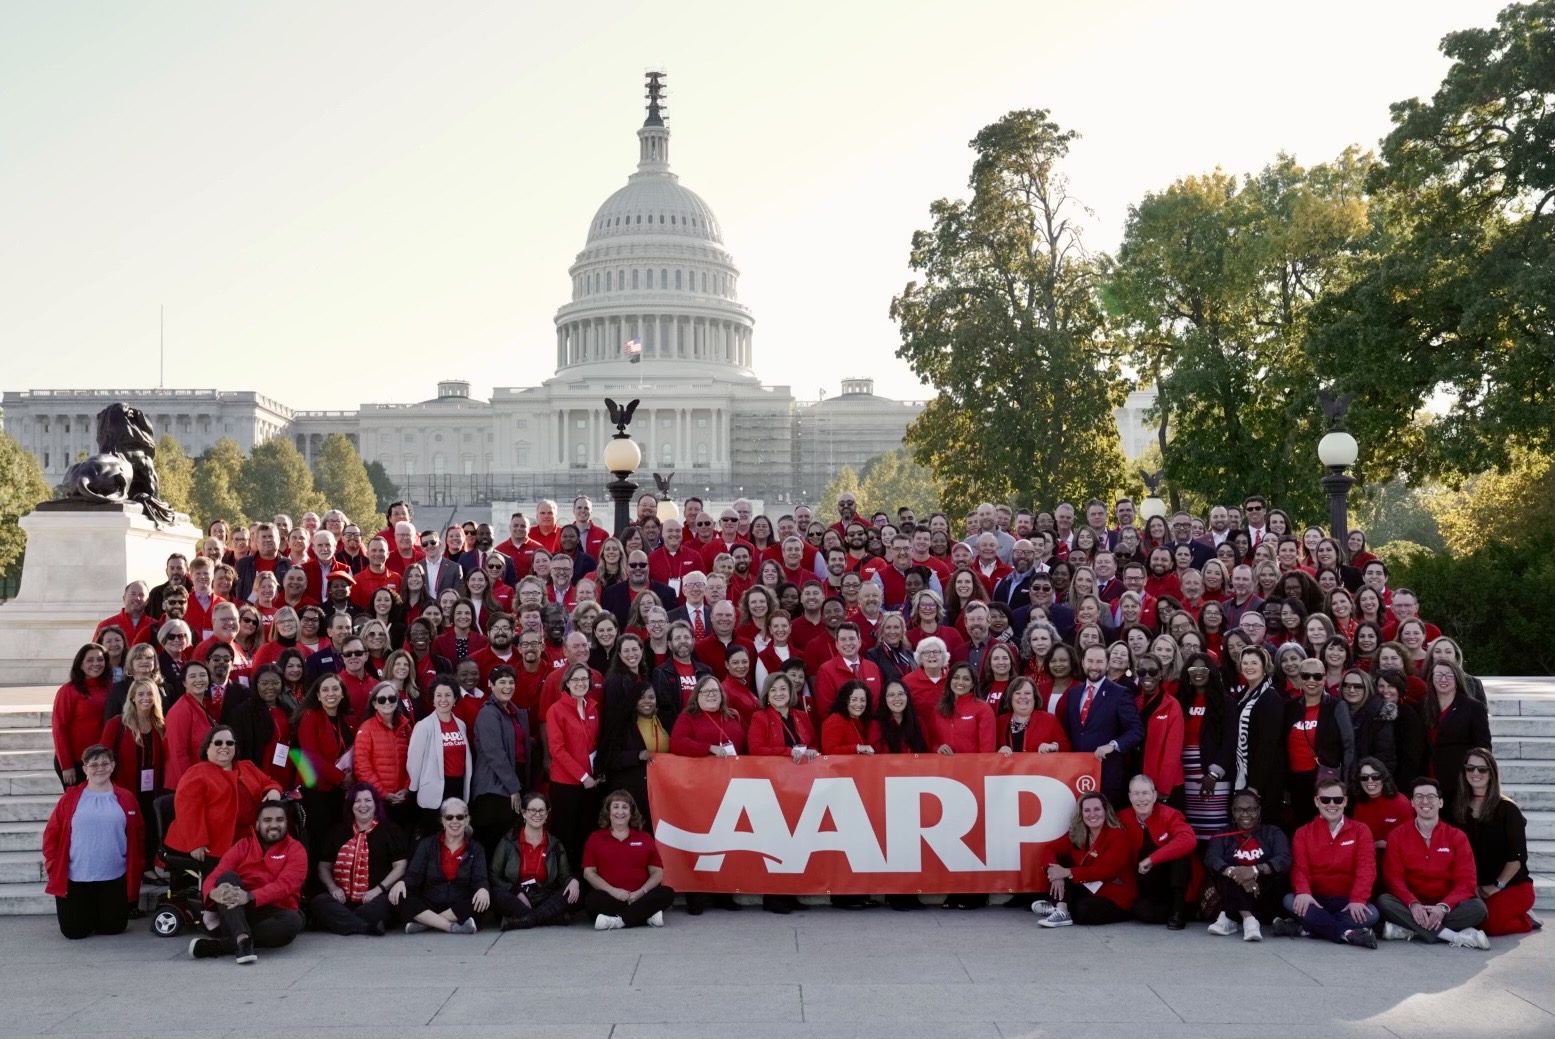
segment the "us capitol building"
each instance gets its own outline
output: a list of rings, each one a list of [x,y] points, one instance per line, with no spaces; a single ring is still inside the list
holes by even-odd
[[[754,318],[738,298],[739,274],[712,209],[671,171],[662,73],[648,73],[646,121],[638,131],[638,168],[592,217],[584,247],[569,270],[571,296],[556,314],[555,375],[537,387],[495,387],[489,401],[472,397],[470,383],[455,379],[439,382],[434,398],[411,404],[367,403],[349,411],[295,411],[256,392],[205,390],[37,390],[5,393],[5,428],[40,459],[50,484],[58,483],[75,457],[93,448],[93,417],[111,400],[134,403],[193,457],[227,436],[246,451],[272,437],[287,436],[311,463],[327,434],[342,433],[368,462],[380,462],[405,495],[419,504],[450,505],[602,492],[604,446],[614,431],[602,400],[642,400],[629,430],[644,452],[638,482],[652,490],[649,472],[674,473],[675,494],[744,495],[773,502],[812,500],[846,464],[858,469],[873,456],[895,450],[924,404],[879,397],[870,378],[843,378],[840,394],[814,402],[796,400],[787,386],[763,386],[752,371]],[[1149,437],[1142,420],[1155,395],[1135,391],[1116,414],[1126,456],[1137,456]],[[641,352],[638,364],[628,360],[627,343]]]

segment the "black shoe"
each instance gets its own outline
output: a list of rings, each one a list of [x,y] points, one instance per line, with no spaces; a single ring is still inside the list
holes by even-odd
[[[707,896],[700,894],[692,894],[688,893],[686,896],[686,910],[689,916],[699,916],[704,913],[706,906]]]
[[[1183,909],[1179,908],[1173,910],[1166,923],[1167,929],[1173,931],[1180,931],[1185,929],[1186,925]]]
[[[500,922],[499,926],[499,930],[504,932],[519,929],[521,925],[517,917],[503,917]]]
[[[790,915],[793,910],[782,896],[764,896],[762,902],[762,910],[777,915]]]
[[[242,965],[248,965],[257,962],[257,958],[251,937],[246,935],[237,939],[235,963]]]
[[[371,925],[370,932],[372,935],[381,937],[386,935],[387,931],[387,925],[385,921],[380,920]]]
[[[733,895],[713,895],[710,902],[714,907],[725,911],[736,912],[740,911],[743,907],[736,901]]]
[[[222,942],[216,938],[206,937],[194,937],[188,947],[188,953],[191,958],[217,958],[223,954]]]
[[[1343,936],[1345,943],[1350,945],[1374,950],[1378,948],[1376,936],[1370,928],[1357,928],[1345,932]]]

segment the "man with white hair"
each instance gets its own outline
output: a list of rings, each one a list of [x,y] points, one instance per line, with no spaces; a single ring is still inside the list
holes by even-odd
[[[662,542],[649,556],[649,569],[651,580],[670,587],[677,597],[675,601],[666,601],[664,605],[669,611],[683,595],[682,588],[683,583],[690,573],[702,571],[702,563],[699,552],[684,543],[684,525],[682,520],[676,518],[666,520],[662,526]]]
[[[996,557],[1005,564],[1010,564],[1015,538],[1008,533],[998,529],[998,515],[995,505],[989,502],[983,502],[975,510],[976,529],[968,529],[968,535],[964,543],[975,552],[977,540],[982,533],[992,533],[996,543]]]

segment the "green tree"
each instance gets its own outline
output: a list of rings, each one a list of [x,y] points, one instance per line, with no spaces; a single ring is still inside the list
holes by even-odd
[[[1372,159],[1350,148],[1332,163],[1305,169],[1287,154],[1241,183],[1220,171],[1182,180],[1132,206],[1118,256],[1109,273],[1107,300],[1121,321],[1131,363],[1157,386],[1157,439],[1170,500],[1177,507],[1184,494],[1213,501],[1236,500],[1255,492],[1298,514],[1321,514],[1322,496],[1316,477],[1315,446],[1324,429],[1317,397],[1318,377],[1304,347],[1313,304],[1346,278],[1354,240],[1368,231],[1364,184]]]
[[[6,575],[23,554],[26,537],[18,522],[21,517],[31,512],[35,506],[50,497],[50,490],[38,460],[11,435],[0,432],[0,575]]]
[[[875,505],[861,493],[861,486],[858,474],[851,466],[845,465],[836,476],[824,488],[815,510],[818,518],[822,515],[836,516],[835,504],[839,495],[845,492],[853,494],[857,503],[857,512],[865,515],[874,510]]]
[[[1436,552],[1446,549],[1434,511],[1436,498],[1441,489],[1435,485],[1412,489],[1402,476],[1389,480],[1372,484],[1362,484],[1350,496],[1350,528],[1365,530],[1369,545],[1381,545],[1392,542],[1411,542]]]
[[[245,511],[249,516],[267,520],[277,514],[285,513],[295,518],[307,511],[323,511],[326,507],[323,499],[314,488],[313,477],[303,456],[286,437],[276,437],[254,448],[240,470],[236,486]]]
[[[237,488],[245,458],[239,445],[230,438],[222,437],[196,461],[191,488],[191,519],[203,528],[217,519],[223,519],[233,526],[245,525],[247,520]]]
[[[933,471],[915,461],[907,450],[898,450],[875,456],[866,462],[859,474],[859,493],[861,500],[869,502],[869,512],[883,511],[889,514],[894,522],[897,509],[904,506],[911,508],[917,516],[924,517],[939,508],[940,498]]]
[[[391,503],[401,498],[399,487],[392,480],[381,462],[374,461],[366,464],[366,471],[372,486],[376,500],[376,515],[385,515]],[[360,521],[357,517],[353,516],[353,520]]]
[[[155,463],[159,487],[159,496],[177,512],[191,513],[194,500],[193,494],[195,465],[178,441],[164,433],[158,440]]]
[[[1432,400],[1450,399],[1452,406],[1424,430],[1423,442],[1395,452],[1392,461],[1416,477],[1431,473],[1454,483],[1489,469],[1508,469],[1518,450],[1547,445],[1552,427],[1552,364],[1555,340],[1549,290],[1555,275],[1555,58],[1555,0],[1505,7],[1494,26],[1450,33],[1440,47],[1453,63],[1431,101],[1407,100],[1391,106],[1394,128],[1382,144],[1382,162],[1369,183],[1378,200],[1363,267],[1355,283],[1326,302],[1314,322],[1313,348],[1321,368],[1358,395],[1348,423],[1362,444],[1387,444],[1408,436],[1420,411]]]
[[[326,436],[314,464],[315,486],[329,508],[340,509],[349,517],[366,517],[378,511],[376,494],[367,470],[355,448],[346,436],[337,433]]]
[[[1555,537],[1555,460],[1547,448],[1543,453],[1514,447],[1506,472],[1488,472],[1470,479],[1461,490],[1436,496],[1428,503],[1447,548],[1456,556],[1467,556],[1491,542],[1520,546],[1548,545]]]
[[[1122,457],[1112,413],[1126,395],[1116,358],[1112,356],[1097,290],[1099,262],[1085,251],[1072,221],[1076,207],[1057,168],[1077,134],[1057,126],[1043,110],[1014,111],[980,131],[970,143],[975,152],[968,200],[939,199],[930,206],[933,228],[913,235],[910,265],[923,279],[910,281],[890,307],[903,341],[896,353],[938,394],[908,429],[906,440],[915,460],[933,470],[946,508],[959,513],[983,500],[1042,503],[1110,492],[1121,480]]]

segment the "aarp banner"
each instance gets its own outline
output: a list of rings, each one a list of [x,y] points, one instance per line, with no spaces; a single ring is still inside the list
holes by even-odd
[[[648,771],[649,794],[667,883],[680,890],[720,893],[817,894],[877,894],[1035,892],[1046,890],[1044,845],[1066,834],[1079,794],[1098,788],[1100,766],[1093,754],[827,756],[801,765],[782,757],[688,758],[663,755],[653,758]]]

